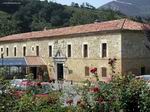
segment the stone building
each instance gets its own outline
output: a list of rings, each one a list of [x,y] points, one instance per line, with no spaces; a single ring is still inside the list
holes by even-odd
[[[150,29],[149,25],[143,25],[143,24],[126,19],[119,19],[121,20],[116,20],[104,22],[82,25],[55,29],[40,31],[19,34],[11,35],[4,37],[0,38],[0,52],[3,57],[0,61],[0,64],[4,66],[17,66],[18,68],[23,66],[29,68],[23,71],[28,73],[33,72],[35,79],[39,73],[43,75],[43,72],[47,70],[50,78],[58,79],[75,80],[75,81],[84,80],[91,77],[90,68],[97,67],[97,73],[100,79],[104,79],[112,74],[110,65],[108,63],[109,58],[116,58],[117,60],[115,65],[116,67],[115,69],[116,73],[123,74],[123,73],[132,72],[137,75],[150,73],[150,54],[149,43],[148,39],[144,34],[143,28],[146,27]],[[22,62],[18,60],[25,60],[23,65]],[[13,64],[12,60],[17,63]]]

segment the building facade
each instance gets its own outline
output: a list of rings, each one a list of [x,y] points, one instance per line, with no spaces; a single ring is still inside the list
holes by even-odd
[[[109,66],[108,61],[111,57],[111,59],[116,58],[115,70],[117,74],[124,74],[128,72],[132,72],[137,75],[150,73],[150,50],[147,46],[149,45],[148,40],[143,31],[143,24],[139,23],[126,19],[120,19],[122,20],[117,20],[99,23],[96,23],[84,25],[70,27],[41,31],[19,34],[7,36],[0,39],[0,53],[3,54],[5,59],[14,58],[24,58],[27,63],[29,68],[27,72],[32,72],[36,77],[40,71],[47,71],[50,78],[58,79],[62,80],[62,79],[79,81],[91,78],[90,68],[97,67],[97,73],[100,79],[104,79],[111,76],[112,73],[110,65]],[[149,29],[149,24],[145,26]]]

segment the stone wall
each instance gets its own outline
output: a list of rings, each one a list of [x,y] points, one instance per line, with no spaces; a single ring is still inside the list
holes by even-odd
[[[72,46],[72,56],[71,58],[67,58],[67,60],[64,64],[64,71],[65,75],[64,78],[70,80],[83,80],[91,77],[85,77],[85,66],[92,67],[97,67],[98,69],[98,74],[100,78],[101,76],[101,67],[106,67],[108,70],[107,75],[111,74],[109,65],[108,64],[108,59],[111,58],[117,58],[116,70],[117,72],[121,72],[121,33],[117,33],[113,32],[115,33],[105,33],[88,36],[84,36],[80,37],[79,36],[73,37],[69,37],[51,38],[36,40],[31,40],[16,42],[10,42],[0,43],[0,47],[5,49],[4,57],[7,57],[6,54],[6,47],[10,48],[9,49],[9,55],[8,57],[14,57],[13,54],[13,48],[17,46],[17,56],[15,57],[23,57],[23,53],[22,50],[23,46],[26,46],[27,50],[27,56],[35,56],[36,54],[35,50],[36,52],[35,46],[39,46],[40,50],[40,57],[42,57],[45,61],[48,67],[48,69],[50,77],[51,77],[55,78],[56,72],[56,68],[53,60],[54,59],[49,57],[48,46],[51,45],[53,46],[53,55],[54,57],[58,49],[61,49],[62,53],[66,56],[67,44],[71,44]],[[107,58],[102,58],[101,55],[102,50],[101,49],[101,44],[103,43],[107,43],[108,49],[108,54]],[[88,44],[89,51],[89,55],[88,58],[83,58],[82,53],[82,47],[84,43]],[[71,70],[71,73],[67,72]]]
[[[146,71],[145,70],[146,74],[149,74],[150,72],[150,49],[148,49],[145,45],[145,44],[150,45],[150,44],[147,40],[147,39],[144,34],[144,32],[123,32],[122,35],[122,71],[125,73],[129,72],[133,72],[134,74],[139,75],[141,74],[141,67],[145,67]]]

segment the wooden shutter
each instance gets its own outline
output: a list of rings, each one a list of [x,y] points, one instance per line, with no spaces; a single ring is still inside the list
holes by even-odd
[[[87,66],[85,66],[85,76],[89,76],[89,67]]]
[[[107,77],[107,68],[105,67],[103,67],[101,68],[102,72],[102,77]]]

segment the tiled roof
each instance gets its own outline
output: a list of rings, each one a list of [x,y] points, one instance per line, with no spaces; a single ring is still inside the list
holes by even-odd
[[[104,22],[90,24],[75,26],[67,27],[55,29],[53,29],[42,31],[30,32],[26,33],[18,34],[11,35],[0,38],[0,41],[17,41],[31,39],[35,39],[49,37],[47,38],[53,37],[69,35],[80,34],[89,33],[98,32],[107,31],[124,30],[130,30],[135,31],[139,30],[137,31],[143,30],[143,25],[144,24],[140,23],[126,19],[118,19],[120,20],[116,20]],[[148,29],[150,29],[150,25],[146,25]]]
[[[33,56],[26,56],[25,59],[28,66],[39,66],[46,65],[41,57]]]

